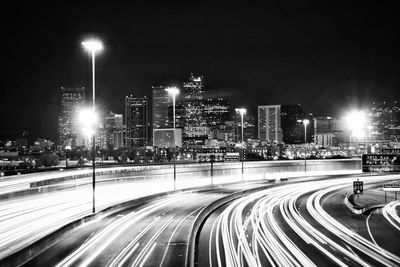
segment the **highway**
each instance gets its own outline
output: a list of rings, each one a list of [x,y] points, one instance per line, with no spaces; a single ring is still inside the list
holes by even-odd
[[[73,170],[7,177],[0,180],[0,196],[27,190],[28,194],[17,197],[6,198],[0,201],[0,260],[17,252],[62,227],[92,213],[92,194],[91,177],[83,177],[90,174],[90,170]],[[123,172],[97,177],[96,190],[95,204],[97,212],[109,207],[134,199],[172,191],[174,186],[171,174],[172,166],[146,166],[136,167],[116,167],[104,169],[98,169],[99,172]],[[244,171],[258,171],[258,174],[250,174],[240,175],[240,169],[231,170],[229,168],[241,166],[237,163],[219,166],[223,168],[220,174],[214,176],[214,184],[223,184],[244,181],[256,180],[268,177],[275,179],[286,176],[294,177],[303,175],[303,172],[283,172],[287,167],[276,173],[267,173],[269,167],[249,169]],[[185,173],[177,173],[176,189],[184,189],[210,185],[211,181],[205,170],[209,170],[209,164],[201,164],[203,165],[183,166],[179,170]],[[347,170],[340,170],[341,164],[354,163],[351,161],[332,161],[336,169],[328,172],[338,173],[342,172],[353,173],[358,171],[353,169]],[[322,161],[314,164],[321,164],[321,168],[328,168],[331,161]],[[285,162],[280,164],[289,165],[295,169],[299,167],[296,162]],[[326,171],[309,171],[310,175],[326,174]],[[263,166],[263,162],[245,163],[250,166]],[[64,178],[72,175],[82,178],[63,181]],[[40,193],[32,193],[28,191],[33,188]],[[48,185],[45,184],[55,179],[56,183]],[[130,169],[138,170],[133,173],[125,172]],[[42,182],[45,186],[36,186]],[[268,166],[273,163],[267,162]]]
[[[399,251],[396,240],[400,240],[399,201],[391,202],[383,208],[376,209],[364,215],[352,214],[345,204],[345,194],[352,192],[352,181],[357,177],[364,181],[366,189],[377,199],[383,200],[381,184],[397,181],[398,176],[358,176],[313,177],[299,176],[288,180],[270,179],[250,182],[255,178],[246,176],[245,183],[241,183],[241,176],[215,176],[214,181],[220,185],[199,190],[203,185],[210,185],[210,178],[195,176],[191,179],[180,179],[179,188],[199,187],[191,190],[172,192],[173,184],[171,179],[132,181],[121,176],[120,182],[113,179],[98,184],[96,188],[96,209],[100,211],[105,208],[150,195],[164,193],[158,197],[148,198],[113,212],[107,213],[64,234],[61,239],[25,264],[31,266],[182,266],[191,264],[186,261],[189,238],[195,218],[206,206],[225,196],[246,189],[258,188],[256,192],[241,197],[217,208],[207,219],[201,230],[196,249],[195,263],[199,266],[326,266],[332,265],[347,266],[400,266]],[[0,212],[0,261],[39,239],[53,232],[62,226],[91,214],[92,200],[92,189],[87,180],[57,191],[30,195],[1,201]]]
[[[265,187],[265,183],[249,183],[245,185],[241,184],[230,185],[223,188],[193,192],[184,192],[149,200],[145,203],[121,211],[91,223],[85,224],[65,234],[60,241],[43,252],[28,262],[23,266],[185,266],[187,247],[193,221],[200,210],[210,203],[222,197],[246,188]]]
[[[344,201],[345,193],[351,192],[353,179],[344,178],[288,184],[269,188],[238,199],[217,209],[208,219],[202,228],[197,246],[196,265],[201,266],[357,266],[400,266],[400,252],[398,248],[399,232],[399,202],[393,202],[380,211],[373,212],[371,216],[352,214],[346,207]],[[398,176],[361,177],[365,184],[370,187],[379,186],[384,182],[397,181]]]

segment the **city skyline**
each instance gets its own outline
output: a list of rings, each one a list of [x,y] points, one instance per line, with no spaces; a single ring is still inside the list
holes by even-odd
[[[21,133],[25,130],[36,136],[40,133],[45,137],[54,139],[57,135],[57,120],[59,113],[59,87],[84,87],[90,90],[90,58],[79,46],[84,36],[93,35],[101,37],[105,44],[104,52],[97,58],[97,103],[105,113],[111,110],[117,113],[124,113],[121,103],[126,95],[134,94],[139,97],[150,97],[152,86],[165,85],[176,85],[182,87],[182,83],[190,73],[207,77],[206,91],[229,100],[232,107],[243,106],[255,111],[258,105],[299,104],[317,116],[323,115],[340,116],[341,111],[352,105],[358,106],[375,101],[399,99],[396,65],[400,53],[396,49],[399,39],[396,24],[396,8],[376,2],[366,2],[361,6],[338,2],[327,4],[314,2],[299,4],[289,2],[259,3],[255,1],[235,1],[228,6],[223,4],[174,2],[167,4],[154,2],[149,4],[101,4],[94,6],[92,12],[87,12],[89,4],[63,4],[52,6],[42,4],[20,7],[13,6],[7,7],[14,14],[14,20],[1,22],[6,27],[5,50],[5,102],[1,105],[0,110],[7,115],[0,134],[4,136]],[[17,99],[20,105],[13,105]]]

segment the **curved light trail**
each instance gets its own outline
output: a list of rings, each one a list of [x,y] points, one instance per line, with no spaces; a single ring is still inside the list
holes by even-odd
[[[263,190],[238,199],[227,205],[213,222],[208,242],[209,266],[318,266],[318,260],[341,266],[355,265],[364,266],[374,266],[378,263],[385,266],[400,266],[400,257],[380,247],[374,242],[358,234],[331,216],[323,207],[324,199],[338,191],[352,190],[352,179],[346,178],[290,184]],[[395,227],[391,230],[400,230],[398,210],[400,202],[392,202],[384,208],[383,216]],[[362,177],[363,183],[370,184],[387,180],[394,180],[393,176],[376,176],[374,177]]]

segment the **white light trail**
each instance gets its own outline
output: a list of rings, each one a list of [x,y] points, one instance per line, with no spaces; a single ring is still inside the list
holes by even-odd
[[[299,247],[299,241],[287,235],[284,226],[276,213],[282,216],[284,224],[288,225],[298,236],[308,244],[313,246],[337,265],[342,266],[357,264],[364,266],[373,266],[373,262],[377,261],[386,266],[400,265],[400,258],[357,234],[330,216],[322,207],[323,198],[328,197],[337,190],[350,189],[352,181],[346,177],[341,179],[316,181],[303,183],[285,185],[268,189],[243,197],[232,202],[218,217],[213,224],[209,242],[209,263],[211,267],[215,255],[219,266],[261,266],[265,263],[260,262],[260,258],[264,256],[272,266],[315,266],[313,262],[303,251],[303,247]],[[374,177],[363,177],[364,183],[374,183],[378,181],[393,180],[393,176],[376,176]],[[395,210],[398,203],[386,208],[386,212],[393,222],[398,223]],[[308,195],[308,199],[302,213],[296,205],[301,197]],[[301,215],[306,214],[318,223],[310,224],[310,218],[306,218]],[[366,256],[361,258],[355,251]],[[371,263],[367,257],[371,257]],[[340,240],[345,243],[338,242]]]

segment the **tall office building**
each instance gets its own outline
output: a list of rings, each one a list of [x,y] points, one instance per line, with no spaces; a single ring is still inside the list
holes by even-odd
[[[224,98],[216,98],[214,99],[207,99],[204,104],[204,116],[207,123],[207,125],[211,130],[224,128],[223,127],[225,126],[225,122],[229,120],[229,105],[228,101],[223,99]]]
[[[106,146],[105,148],[109,149],[113,149],[122,147],[123,145],[121,135],[123,128],[123,116],[124,115],[111,112],[105,116],[105,121],[104,125],[106,140]]]
[[[349,141],[348,137],[349,135],[345,130],[344,121],[331,117],[315,117],[314,120],[314,142],[316,146],[321,147],[327,147],[336,146],[340,144],[340,143],[344,143]]]
[[[281,105],[281,125],[283,137],[283,142],[287,144],[300,144],[304,143],[304,127],[303,123],[298,121],[302,121],[305,119],[310,119],[306,112],[302,108],[299,103],[298,105]],[[310,124],[306,127],[307,133],[307,142],[311,142],[313,140],[312,136],[314,132],[312,130],[314,126],[310,120]]]
[[[255,116],[246,113],[243,117],[243,140],[246,141],[250,139],[255,139],[256,133],[256,121]],[[242,138],[242,131],[241,126],[242,128],[241,121],[241,115],[236,113],[235,116],[235,130],[236,142],[241,142]]]
[[[197,100],[203,100],[204,94],[204,77],[202,76],[196,76],[198,77],[193,76],[193,72],[188,81],[183,83],[184,93],[184,99],[188,101]]]
[[[171,127],[170,124],[169,116],[168,112],[169,106],[172,106],[172,99],[169,95],[164,86],[153,86],[152,89],[152,124],[153,130],[156,129],[163,129]]]
[[[126,96],[125,101],[125,113],[126,135],[126,145],[128,148],[137,147],[142,147],[148,145],[149,137],[148,106],[148,102],[146,97],[141,98],[137,98],[132,96]]]
[[[372,127],[368,135],[371,140],[385,140],[389,141],[400,142],[400,102],[398,101],[391,102],[373,103],[370,109],[370,115]]]
[[[74,88],[69,88],[61,87],[61,113],[59,117],[59,145],[63,147],[68,146],[74,147],[79,146],[85,145],[86,138],[81,133],[78,120],[78,114],[79,110],[83,108],[84,104],[84,87]]]
[[[261,141],[273,142],[278,143],[282,143],[281,115],[281,105],[266,105],[264,106],[258,106],[258,138]]]
[[[192,144],[203,144],[205,140],[209,138],[210,131],[204,116],[204,79],[202,76],[196,77],[191,74],[188,81],[183,83],[183,96],[181,104],[182,104],[184,112],[184,125],[183,138],[185,143]]]

